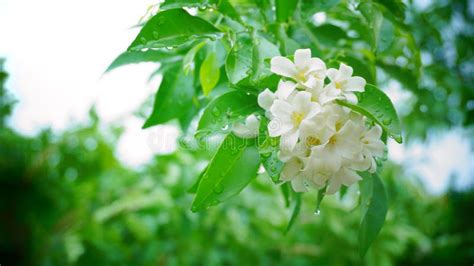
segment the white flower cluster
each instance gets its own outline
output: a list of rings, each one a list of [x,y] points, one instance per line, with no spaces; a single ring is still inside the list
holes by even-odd
[[[280,81],[275,93],[267,89],[259,94],[258,102],[261,107],[266,110],[266,115],[270,120],[268,128],[270,137],[280,137],[280,150],[279,159],[285,163],[281,176],[282,181],[290,181],[294,190],[299,192],[305,191],[310,187],[321,189],[327,185],[327,194],[332,194],[338,191],[342,185],[348,186],[362,179],[356,171],[376,171],[376,164],[374,158],[383,156],[385,145],[380,139],[383,130],[377,125],[370,127],[363,116],[337,104],[335,99],[342,99],[357,104],[357,98],[353,92],[363,92],[366,82],[362,77],[352,76],[353,71],[351,67],[344,64],[340,65],[339,69],[327,69],[325,63],[321,59],[312,57],[310,49],[302,49],[295,52],[293,62],[287,58],[279,56],[271,59],[271,71],[283,77]],[[325,85],[326,77],[330,82]]]

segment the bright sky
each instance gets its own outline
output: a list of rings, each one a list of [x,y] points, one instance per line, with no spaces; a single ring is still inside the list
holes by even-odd
[[[175,128],[169,126],[157,127],[147,130],[141,130],[142,122],[131,115],[146,98],[156,90],[159,80],[146,84],[148,76],[156,66],[152,64],[146,64],[123,67],[101,77],[103,72],[111,61],[127,47],[137,33],[137,29],[130,29],[146,11],[149,5],[158,2],[150,0],[121,1],[113,0],[91,1],[45,0],[41,1],[27,0],[0,0],[0,57],[7,57],[6,67],[10,74],[7,86],[19,101],[10,123],[20,132],[31,135],[48,125],[58,131],[66,128],[70,125],[86,120],[89,107],[95,102],[100,117],[106,122],[119,121],[124,123],[126,131],[119,143],[118,150],[118,157],[130,166],[138,166],[148,161],[155,153],[170,151],[175,147],[173,138],[177,133]],[[397,161],[406,164],[408,170],[422,175],[425,183],[432,192],[441,192],[446,186],[450,176],[454,171],[460,175],[459,186],[463,187],[473,183],[474,159],[468,138],[456,131],[446,135],[438,136],[427,145],[416,144],[408,148],[392,143],[390,147],[390,156]],[[163,136],[168,136],[166,143],[156,143]]]

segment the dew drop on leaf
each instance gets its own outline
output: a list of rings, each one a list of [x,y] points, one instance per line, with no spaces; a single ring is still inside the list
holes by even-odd
[[[388,125],[391,124],[392,120],[389,118],[387,118],[382,121],[382,122],[384,125]]]
[[[160,25],[164,23],[164,17],[159,17],[157,21],[157,25]]]
[[[216,107],[214,107],[212,111],[212,114],[215,116],[219,116],[220,112],[218,108]]]
[[[153,33],[152,34],[155,39],[158,39],[159,37],[159,33],[157,31],[153,31]]]
[[[319,216],[320,216],[321,211],[318,209],[314,212],[314,215]]]
[[[140,40],[143,44],[146,44],[147,43],[147,39],[145,37],[141,37]]]
[[[223,186],[220,184],[219,184],[215,187],[214,187],[213,191],[217,194],[219,194],[223,192]]]

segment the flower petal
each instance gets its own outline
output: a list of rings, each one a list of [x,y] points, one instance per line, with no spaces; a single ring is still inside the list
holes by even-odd
[[[307,66],[311,59],[311,50],[309,49],[299,49],[295,51],[294,56],[294,61],[296,66],[300,68],[303,68]]]
[[[258,95],[258,103],[263,109],[268,111],[272,105],[275,99],[275,94],[268,89],[266,89]]]
[[[289,131],[293,128],[292,124],[288,122],[282,122],[282,120],[277,118],[273,118],[268,125],[268,127],[269,135],[272,137],[277,137],[282,135],[288,132]]]
[[[342,182],[342,180],[338,177],[340,176],[335,175],[330,178],[328,183],[328,187],[326,191],[326,194],[330,195],[336,193],[340,189]]]
[[[292,105],[296,107],[296,109],[300,110],[304,110],[308,108],[311,101],[311,97],[312,97],[311,93],[304,91],[300,91],[299,93],[298,91],[292,101]]]
[[[307,190],[307,186],[306,188],[305,181],[302,179],[298,178],[291,181],[291,183],[292,187],[295,192],[306,192]]]
[[[278,57],[273,57],[271,60],[271,71],[276,74],[287,77],[293,77],[297,74],[297,70],[295,65],[294,65],[292,61],[287,58],[280,56],[276,56]]]
[[[352,93],[345,93],[344,96],[349,103],[356,104],[358,103],[358,99],[356,95]]]
[[[353,68],[343,63],[341,63],[339,69],[339,79],[346,79],[351,77],[353,73]]]
[[[271,112],[273,116],[281,118],[287,118],[289,119],[294,109],[292,105],[291,106],[288,102],[281,100],[275,100],[273,104],[270,109]]]
[[[365,89],[366,81],[364,78],[357,76],[355,77],[351,77],[347,79],[345,87],[345,91],[352,91],[363,92]]]
[[[278,83],[278,88],[275,94],[280,99],[287,99],[294,90],[295,92],[296,86],[296,85],[294,82],[290,81],[286,81],[280,80],[279,85]]]
[[[294,130],[281,135],[280,144],[281,149],[293,150],[295,147],[298,140],[299,135],[299,131],[298,130]]]
[[[294,179],[301,169],[301,162],[297,159],[293,159],[285,163],[281,173],[281,180],[284,181],[288,181],[292,179]]]
[[[309,72],[312,76],[313,75],[319,79],[324,80],[324,79],[326,75],[326,66],[324,62],[319,58],[311,58],[309,62],[308,63],[308,74]]]
[[[357,182],[362,179],[355,171],[345,168],[338,172],[343,185],[348,186],[349,186]]]
[[[310,105],[309,103],[310,109],[305,119],[310,119],[314,117],[319,113],[321,112],[321,108],[320,104],[319,104],[315,102],[311,102]]]
[[[331,68],[327,70],[326,74],[329,79],[334,82],[335,81],[337,80],[339,72],[337,69]]]

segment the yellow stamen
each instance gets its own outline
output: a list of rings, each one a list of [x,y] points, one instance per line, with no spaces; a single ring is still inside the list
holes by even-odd
[[[304,118],[304,114],[299,112],[293,112],[292,115],[292,120],[295,126],[299,126],[302,121]]]
[[[307,147],[320,145],[321,143],[319,139],[315,137],[311,136],[310,136],[306,138],[306,143]]]
[[[329,139],[329,144],[335,144],[337,141],[337,139],[335,135],[333,136]]]
[[[305,72],[307,71],[301,70],[303,71],[299,71],[296,75],[295,78],[299,81],[306,81],[306,79]]]

